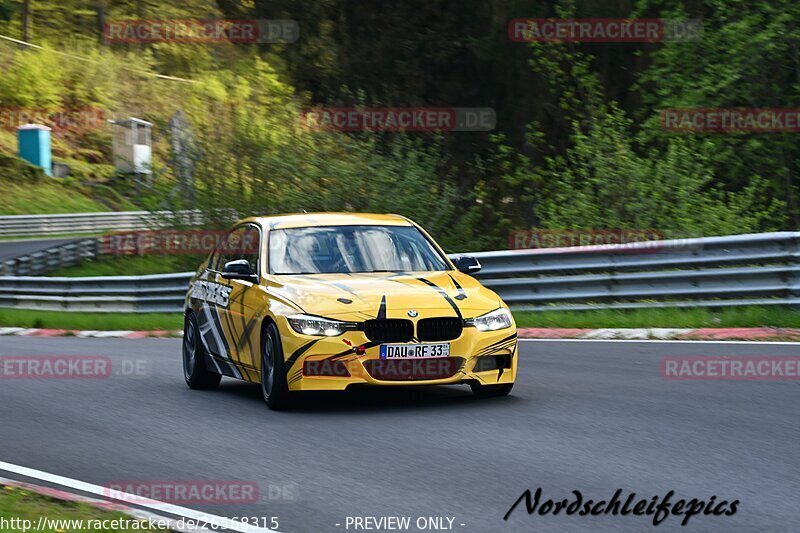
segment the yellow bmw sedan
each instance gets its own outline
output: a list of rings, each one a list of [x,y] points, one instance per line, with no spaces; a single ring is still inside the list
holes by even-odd
[[[249,218],[239,222],[228,232],[192,278],[185,302],[185,323],[183,341],[183,366],[186,383],[193,389],[215,388],[223,375],[260,384],[265,402],[272,409],[285,408],[298,391],[340,390],[359,385],[374,386],[468,384],[478,396],[505,396],[512,390],[517,368],[517,336],[513,316],[501,298],[471,276],[482,268],[475,258],[464,256],[451,261],[427,233],[409,219],[396,215],[318,213]]]

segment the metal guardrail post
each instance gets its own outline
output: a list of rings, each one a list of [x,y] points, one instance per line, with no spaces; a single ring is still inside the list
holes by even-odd
[[[788,291],[790,298],[795,298],[800,300],[800,231],[795,236],[791,241],[789,252],[792,256],[791,264],[795,267],[792,275],[789,276],[788,281]],[[800,303],[792,305],[794,309],[800,309]]]

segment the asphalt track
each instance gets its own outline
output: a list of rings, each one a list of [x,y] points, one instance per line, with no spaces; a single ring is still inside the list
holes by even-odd
[[[74,238],[48,239],[41,239],[19,240],[6,241],[0,242],[0,261],[11,259],[30,254],[56,246],[74,241],[82,240]]]
[[[510,398],[475,400],[466,387],[436,387],[414,393],[401,389],[306,397],[295,411],[277,413],[265,409],[256,386],[225,380],[219,391],[190,391],[182,381],[178,339],[104,339],[0,337],[0,355],[108,355],[118,372],[125,361],[140,365],[137,377],[115,375],[108,379],[0,379],[0,460],[100,485],[121,480],[238,480],[258,482],[262,500],[256,504],[209,504],[185,506],[227,516],[278,516],[282,532],[344,531],[347,516],[412,516],[455,516],[453,531],[797,531],[800,518],[796,495],[800,492],[800,382],[666,381],[659,376],[659,360],[666,355],[798,355],[800,346],[625,342],[521,342],[520,378]],[[673,516],[654,529],[650,517],[527,516],[522,505],[504,522],[503,515],[525,489],[543,489],[544,498],[562,499],[579,489],[586,498],[607,499],[619,488],[648,499],[674,489],[677,498],[739,499],[738,513],[730,517],[694,516],[686,528]]]

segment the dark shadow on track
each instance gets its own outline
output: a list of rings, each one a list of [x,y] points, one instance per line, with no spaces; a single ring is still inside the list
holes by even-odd
[[[318,392],[304,392],[296,394],[291,408],[286,411],[297,413],[317,413],[394,411],[427,410],[438,408],[450,409],[463,407],[476,408],[496,407],[505,409],[512,405],[516,405],[523,400],[512,392],[509,397],[481,399],[475,397],[467,385],[452,385],[448,386],[429,386],[413,387],[393,386],[387,387],[353,386],[344,391]],[[263,403],[261,396],[260,386],[248,383],[224,380],[216,394],[223,394]]]

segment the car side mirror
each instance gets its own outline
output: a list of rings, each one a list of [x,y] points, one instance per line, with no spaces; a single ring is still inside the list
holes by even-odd
[[[249,262],[245,259],[238,259],[225,263],[221,276],[225,279],[236,279],[257,283],[258,278],[251,270]]]
[[[462,256],[456,259],[455,265],[458,271],[470,275],[476,274],[478,272],[483,268],[480,263],[475,257],[467,256]]]

